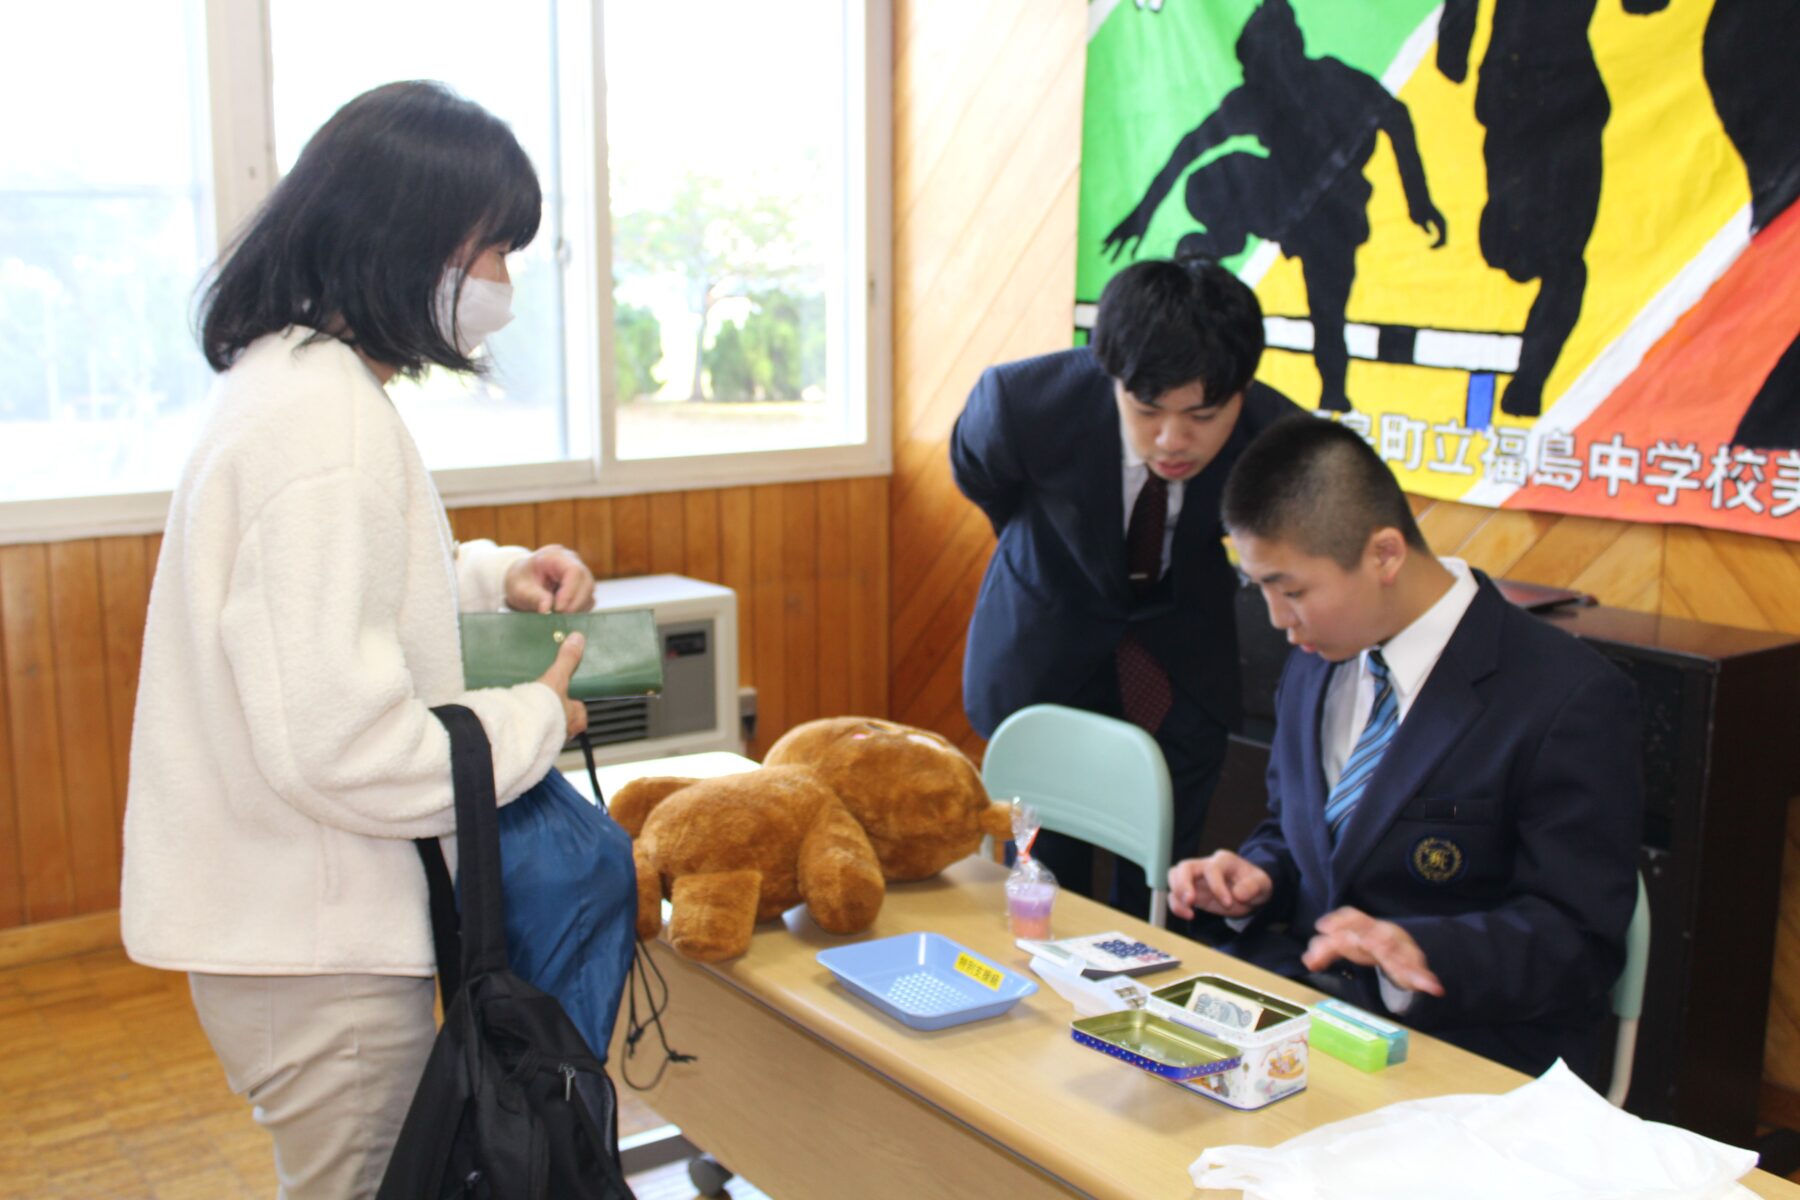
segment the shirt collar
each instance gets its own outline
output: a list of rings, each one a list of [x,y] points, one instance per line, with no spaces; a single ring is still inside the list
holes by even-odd
[[[1386,662],[1397,694],[1408,699],[1415,696],[1435,665],[1478,591],[1472,572],[1464,560],[1440,557],[1439,562],[1453,577],[1452,585],[1426,612],[1379,647]],[[1368,673],[1368,654],[1366,650],[1360,657],[1359,666],[1363,672]]]

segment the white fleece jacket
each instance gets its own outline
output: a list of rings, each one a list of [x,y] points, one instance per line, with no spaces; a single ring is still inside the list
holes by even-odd
[[[564,715],[556,695],[542,684],[464,691],[456,613],[500,607],[506,568],[525,550],[484,541],[455,546],[439,497],[409,433],[377,380],[344,344],[294,329],[255,342],[216,384],[211,414],[175,494],[151,593],[136,706],[124,831],[122,922],[125,948],[137,962],[167,969],[246,974],[363,973],[426,976],[435,970],[425,883],[411,838],[447,834],[455,828],[447,734],[428,708],[456,701],[478,714],[492,743],[497,793],[508,801],[547,773],[565,735]]]

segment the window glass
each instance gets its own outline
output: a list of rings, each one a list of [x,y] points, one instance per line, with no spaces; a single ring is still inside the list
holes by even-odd
[[[484,379],[433,369],[417,382],[396,380],[388,388],[430,467],[434,469],[551,461],[589,454],[572,407],[591,408],[593,396],[568,396],[564,321],[572,289],[566,288],[557,241],[574,218],[560,184],[564,172],[556,133],[558,69],[556,7],[550,0],[524,0],[499,7],[486,0],[269,0],[273,70],[273,106],[277,167],[285,173],[308,139],[344,102],[381,83],[414,78],[440,80],[508,122],[535,165],[546,200],[544,217],[534,243],[507,259],[514,288],[514,321],[487,343],[494,370]]]
[[[108,6],[106,36],[96,36],[92,5],[26,4],[7,6],[7,64],[0,78],[0,290],[0,501],[168,490],[187,456],[210,377],[191,331],[192,293],[214,249],[201,0],[141,0]]]
[[[844,4],[839,0],[609,0],[604,9],[606,111],[613,242],[616,455],[628,459],[831,445],[862,440],[865,418],[861,386],[851,395],[844,335],[846,238],[862,235],[861,222],[848,219],[845,162],[847,101]]]
[[[864,445],[870,440],[863,258],[866,253],[861,0],[518,0],[259,0],[268,53],[228,59],[231,96],[210,95],[208,0],[69,1],[10,10],[8,44],[31,48],[0,73],[0,102],[12,116],[0,131],[0,537],[150,521],[155,494],[173,489],[203,419],[212,378],[195,341],[195,299],[221,235],[213,180],[262,180],[262,161],[214,163],[213,114],[234,116],[266,88],[278,172],[290,168],[306,141],[339,106],[368,88],[397,79],[438,78],[508,121],[536,165],[547,204],[538,239],[511,259],[516,319],[489,344],[494,370],[483,380],[437,371],[389,389],[432,468],[477,468],[445,479],[452,492],[531,487],[541,480],[589,487],[612,462]],[[599,287],[613,290],[613,361],[600,363]],[[604,25],[604,129],[589,106],[601,94],[595,23]],[[220,152],[257,156],[256,138],[236,129]],[[596,245],[600,201],[610,204],[610,245]],[[549,473],[485,472],[479,468],[562,463]],[[60,504],[141,491],[152,499]]]

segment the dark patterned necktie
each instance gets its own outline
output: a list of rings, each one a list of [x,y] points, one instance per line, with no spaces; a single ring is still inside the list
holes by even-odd
[[[1126,532],[1127,570],[1134,590],[1141,597],[1153,587],[1162,573],[1163,545],[1167,523],[1168,503],[1168,484],[1162,477],[1150,472],[1135,501]]]
[[[1129,628],[1116,649],[1116,664],[1123,711],[1126,718],[1154,735],[1172,707],[1172,686],[1167,671]],[[1135,594],[1141,598],[1149,592],[1160,578],[1168,505],[1167,481],[1150,471],[1134,505],[1126,533],[1127,574]]]

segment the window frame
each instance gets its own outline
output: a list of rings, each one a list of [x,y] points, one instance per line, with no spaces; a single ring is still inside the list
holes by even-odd
[[[563,170],[584,172],[575,189],[593,199],[591,273],[565,273],[565,286],[585,287],[584,305],[599,326],[588,340],[570,330],[565,374],[571,385],[598,392],[586,409],[564,397],[572,427],[585,443],[580,456],[544,462],[437,470],[432,475],[447,507],[486,505],[885,475],[892,470],[892,0],[841,0],[845,7],[846,208],[852,232],[860,215],[864,236],[846,238],[843,278],[849,414],[860,404],[865,436],[861,442],[829,446],[656,458],[619,458],[613,438],[617,415],[616,374],[601,367],[613,358],[612,290],[612,239],[607,167],[603,0],[554,0],[565,39],[587,48],[591,66],[575,83],[562,71]],[[213,188],[211,199],[217,242],[222,247],[265,198],[276,178],[270,26],[265,0],[204,0]],[[159,532],[166,522],[171,491],[0,501],[0,545]],[[585,143],[592,157],[571,162],[568,150]],[[854,320],[860,296],[862,321]]]

